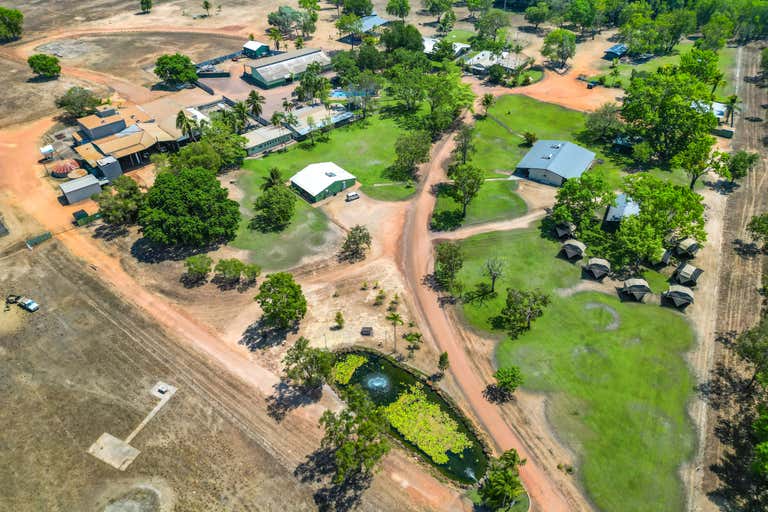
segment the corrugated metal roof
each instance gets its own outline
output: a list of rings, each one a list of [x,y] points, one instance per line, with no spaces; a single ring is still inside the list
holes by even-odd
[[[372,14],[361,18],[360,20],[363,32],[368,32],[380,26],[390,23],[390,21],[383,18],[374,13]]]
[[[244,49],[253,50],[251,51],[256,51],[263,47],[268,46],[265,44],[257,41],[249,40],[243,46]]]
[[[617,195],[613,205],[609,207],[606,216],[606,220],[610,222],[618,222],[627,217],[640,214],[640,205],[624,193]]]
[[[534,169],[545,169],[567,179],[580,177],[583,173],[589,169],[595,158],[596,154],[571,142],[552,140],[540,140],[535,143],[531,149],[518,164],[517,168]]]
[[[356,177],[332,162],[323,162],[309,165],[291,177],[291,182],[309,194],[315,196],[337,181],[348,180],[356,180]]]
[[[317,62],[324,67],[331,65],[331,60],[322,50],[312,49],[305,49],[274,56],[255,61],[251,64],[246,64],[254,72],[261,76],[267,84],[284,79],[304,72],[310,64]]]
[[[88,173],[88,175],[63,183],[59,185],[61,191],[65,194],[77,191],[90,186],[99,184],[99,180],[94,176]]]

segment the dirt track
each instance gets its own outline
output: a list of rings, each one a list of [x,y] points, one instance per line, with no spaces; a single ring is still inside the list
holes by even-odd
[[[759,69],[759,50],[753,46],[743,47],[737,93],[744,100],[743,111],[736,121],[736,136],[733,141],[734,148],[760,152],[761,158],[756,167],[741,183],[738,189],[728,196],[723,224],[722,269],[719,276],[719,287],[716,332],[721,333],[740,332],[754,325],[759,318],[761,298],[757,292],[765,262],[763,255],[742,256],[736,250],[736,241],[750,241],[744,227],[752,216],[768,210],[768,153],[763,142],[765,131],[763,122],[749,121],[748,118],[760,119],[765,116],[766,91],[754,84],[746,82],[746,78],[757,76]],[[710,410],[706,424],[705,447],[697,481],[693,491],[690,509],[705,512],[714,512],[722,509],[706,494],[716,490],[720,484],[716,475],[711,472],[710,466],[721,461],[727,451],[714,433],[719,413]],[[730,367],[738,364],[730,350],[712,340],[714,352],[714,364]],[[727,417],[728,411],[719,411]]]

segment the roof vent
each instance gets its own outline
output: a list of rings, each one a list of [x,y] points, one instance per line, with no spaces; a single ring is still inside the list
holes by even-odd
[[[324,174],[328,177],[334,177],[337,175],[334,172],[328,171]]]
[[[562,145],[558,143],[559,144],[555,144],[551,145],[551,148],[556,149],[560,149]]]
[[[553,156],[552,154],[542,155],[542,159],[551,160]]]

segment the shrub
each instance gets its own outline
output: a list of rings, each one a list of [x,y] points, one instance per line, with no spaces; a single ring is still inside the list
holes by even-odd
[[[343,385],[348,384],[357,368],[358,368],[367,362],[367,358],[363,356],[355,354],[350,354],[340,361],[336,363],[333,369],[333,378],[336,383]]]

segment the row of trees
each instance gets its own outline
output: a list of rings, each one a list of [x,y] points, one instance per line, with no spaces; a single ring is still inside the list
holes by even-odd
[[[212,258],[205,254],[196,254],[185,259],[184,263],[186,271],[186,278],[192,282],[199,283],[207,280],[209,274],[213,271],[215,275],[214,279],[226,285],[236,285],[243,280],[245,285],[253,284],[261,273],[261,268],[258,264],[245,263],[236,258],[219,259],[214,268]]]

